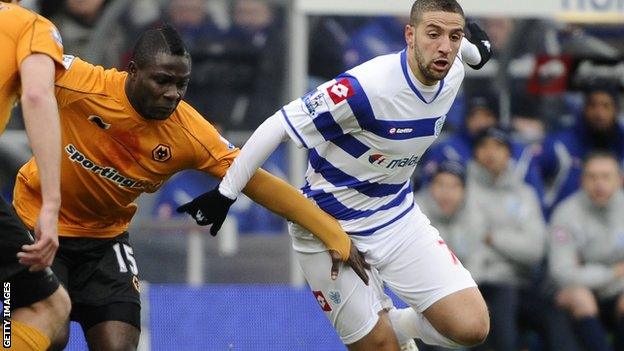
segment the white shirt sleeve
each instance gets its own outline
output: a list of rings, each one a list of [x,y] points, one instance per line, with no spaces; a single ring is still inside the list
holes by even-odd
[[[336,79],[327,82],[300,98],[283,107],[278,114],[286,130],[297,146],[312,149],[320,144],[350,133],[362,130],[353,111],[353,106],[359,106],[369,101],[356,78],[352,76],[341,76]]]
[[[288,135],[278,116],[279,112],[263,122],[244,145],[239,155],[234,161],[226,173],[219,186],[219,192],[223,195],[231,199],[236,199],[242,190],[256,171],[282,142],[288,140]]]
[[[480,63],[482,59],[477,46],[473,44],[464,37],[461,42],[460,51],[461,57],[463,61],[471,65],[476,65]]]

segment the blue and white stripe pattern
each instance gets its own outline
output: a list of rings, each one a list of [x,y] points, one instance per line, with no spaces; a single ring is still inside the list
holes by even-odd
[[[434,86],[424,86],[414,77],[407,64],[406,51],[378,57],[352,69],[285,106],[280,112],[286,129],[291,137],[298,145],[309,149],[309,165],[306,175],[306,185],[301,189],[307,197],[312,199],[324,210],[339,220],[345,231],[352,235],[371,235],[388,224],[410,215],[420,212],[414,202],[410,180],[413,171],[421,156],[438,135],[464,76],[463,66],[459,58],[455,61],[447,77]]]

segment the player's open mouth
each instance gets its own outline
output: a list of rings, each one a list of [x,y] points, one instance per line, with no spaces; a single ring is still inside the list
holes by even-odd
[[[449,65],[449,61],[446,59],[438,59],[433,61],[433,66],[438,70],[445,70],[447,69]]]

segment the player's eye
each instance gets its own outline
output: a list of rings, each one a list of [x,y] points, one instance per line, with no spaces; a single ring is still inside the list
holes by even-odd
[[[461,40],[462,36],[459,34],[452,34],[450,38],[453,41],[457,41]]]
[[[169,79],[166,77],[160,76],[158,76],[154,78],[154,81],[158,84],[163,85],[169,83]]]
[[[439,37],[439,34],[436,32],[429,32],[428,35],[431,39],[434,39]]]

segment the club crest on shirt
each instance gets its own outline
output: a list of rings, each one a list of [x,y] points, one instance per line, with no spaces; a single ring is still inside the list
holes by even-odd
[[[439,117],[435,124],[435,125],[434,133],[437,138],[439,136],[442,130],[444,123],[445,123],[446,115]]]
[[[340,304],[341,302],[341,295],[339,291],[335,290],[330,290],[328,294],[329,295],[329,299],[336,304]]]
[[[159,144],[153,149],[152,154],[154,160],[160,162],[165,162],[172,158],[170,157],[172,157],[171,147],[165,144]]]

